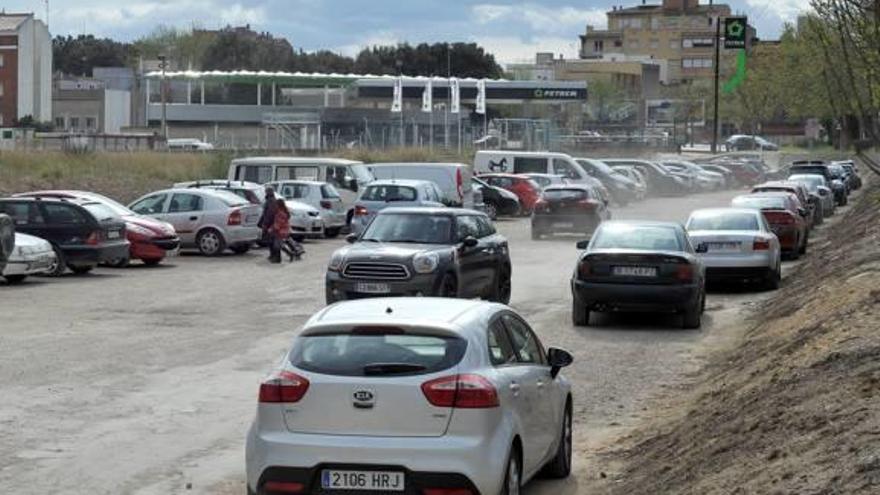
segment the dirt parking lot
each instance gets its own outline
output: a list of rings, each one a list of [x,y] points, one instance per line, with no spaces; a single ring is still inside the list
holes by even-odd
[[[146,494],[244,494],[244,436],[254,411],[259,380],[280,358],[301,324],[324,304],[323,275],[329,255],[345,241],[310,241],[304,261],[280,266],[269,265],[263,251],[212,259],[186,254],[158,268],[97,269],[91,276],[31,279],[21,286],[0,286],[0,485],[5,493]],[[650,400],[680,385],[701,363],[707,350],[729,343],[738,333],[737,321],[767,294],[744,292],[711,293],[702,331],[681,331],[676,318],[651,315],[603,318],[601,327],[575,329],[571,324],[568,281],[577,256],[574,237],[537,242],[530,240],[528,220],[499,220],[499,230],[510,239],[513,268],[513,306],[524,314],[546,343],[571,349],[577,360],[566,372],[575,386],[577,444],[576,475],[564,483],[535,482],[524,491],[529,494],[578,493],[598,477],[603,467],[592,463],[592,451],[652,413]],[[726,205],[738,190],[671,199],[651,200],[630,207],[613,209],[615,217],[684,221],[692,209]]]

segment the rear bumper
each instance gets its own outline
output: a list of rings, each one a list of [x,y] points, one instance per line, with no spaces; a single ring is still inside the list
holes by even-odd
[[[291,234],[294,235],[306,237],[323,237],[325,226],[324,221],[318,217],[308,217],[308,219],[298,219],[294,222],[291,218]]]
[[[55,255],[52,250],[47,252],[26,256],[19,258],[13,258],[8,260],[6,266],[0,272],[4,276],[25,276],[45,273],[55,259]]]
[[[239,227],[230,227],[225,230],[225,238],[228,245],[231,246],[254,243],[262,237],[262,231],[259,227],[253,226],[241,226]]]
[[[68,264],[77,265],[95,265],[108,262],[114,260],[129,257],[130,243],[126,240],[92,246],[81,245],[73,246],[62,246],[61,249]]]
[[[665,312],[681,312],[694,306],[699,301],[702,292],[701,287],[695,284],[691,285],[642,285],[586,282],[579,280],[573,280],[571,284],[573,296],[576,302],[591,310],[602,311]]]
[[[381,492],[411,495],[423,495],[424,488],[469,488],[475,494],[497,494],[501,490],[511,435],[505,428],[496,428],[479,436],[445,435],[441,437],[383,437],[292,434],[285,431],[256,432],[253,426],[248,434],[246,452],[247,486],[256,493],[263,494],[262,488],[267,481],[291,481],[305,485],[304,493],[331,494],[321,489],[321,469],[404,471],[406,490],[402,492]]]
[[[706,277],[709,282],[728,282],[747,281],[764,280],[775,272],[770,266],[756,267],[708,267],[706,270]]]
[[[772,268],[775,263],[775,255],[768,250],[759,252],[723,255],[723,254],[707,254],[699,255],[707,269],[712,268]]]

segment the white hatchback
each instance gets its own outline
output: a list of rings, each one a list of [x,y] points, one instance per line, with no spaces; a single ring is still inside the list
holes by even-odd
[[[530,326],[506,305],[468,300],[424,298],[388,298],[343,302],[324,309],[309,320],[276,370],[261,384],[256,416],[247,436],[246,461],[248,494],[363,493],[513,495],[528,480],[540,472],[552,477],[567,477],[571,468],[572,400],[569,382],[558,371],[572,362],[572,355],[560,349],[545,350]]]

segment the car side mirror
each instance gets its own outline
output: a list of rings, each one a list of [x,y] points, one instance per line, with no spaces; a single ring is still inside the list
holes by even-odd
[[[708,245],[705,243],[701,243],[696,246],[695,251],[696,253],[700,254],[704,254],[708,252]]]
[[[356,243],[359,237],[357,234],[351,233],[347,235],[345,239],[347,243],[351,244]]]
[[[554,379],[557,377],[561,369],[570,366],[574,360],[573,356],[567,351],[557,348],[549,348],[547,352],[547,358],[548,362],[551,367],[551,375]]]
[[[479,242],[475,237],[471,236],[468,236],[463,239],[462,243],[463,247],[468,248],[472,248],[476,247],[479,243]]]
[[[590,241],[589,239],[586,240],[578,241],[576,245],[577,249],[581,250],[585,250],[588,248]]]

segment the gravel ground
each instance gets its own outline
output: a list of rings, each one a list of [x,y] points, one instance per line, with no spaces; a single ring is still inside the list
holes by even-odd
[[[0,484],[6,493],[141,494],[243,494],[243,439],[255,406],[258,381],[275,364],[302,323],[323,304],[323,274],[328,257],[343,240],[308,242],[305,261],[278,267],[267,263],[264,251],[212,259],[185,255],[157,268],[99,269],[89,276],[31,280],[19,287],[0,286],[0,454]],[[577,256],[574,237],[538,242],[530,241],[527,219],[499,221],[499,230],[510,238],[514,270],[512,305],[525,315],[546,343],[571,349],[577,362],[565,372],[575,384],[577,446],[576,475],[566,482],[534,482],[525,489],[525,494],[578,493],[597,482],[603,467],[594,463],[597,449],[630,430],[637,422],[655,415],[652,400],[679,391],[703,363],[708,351],[729,346],[742,331],[741,318],[767,294],[740,292],[711,294],[702,331],[680,331],[677,319],[653,315],[604,318],[601,327],[576,329],[571,326],[568,281]],[[652,201],[614,210],[614,217],[684,221],[691,209],[726,205],[737,192],[732,191]]]

